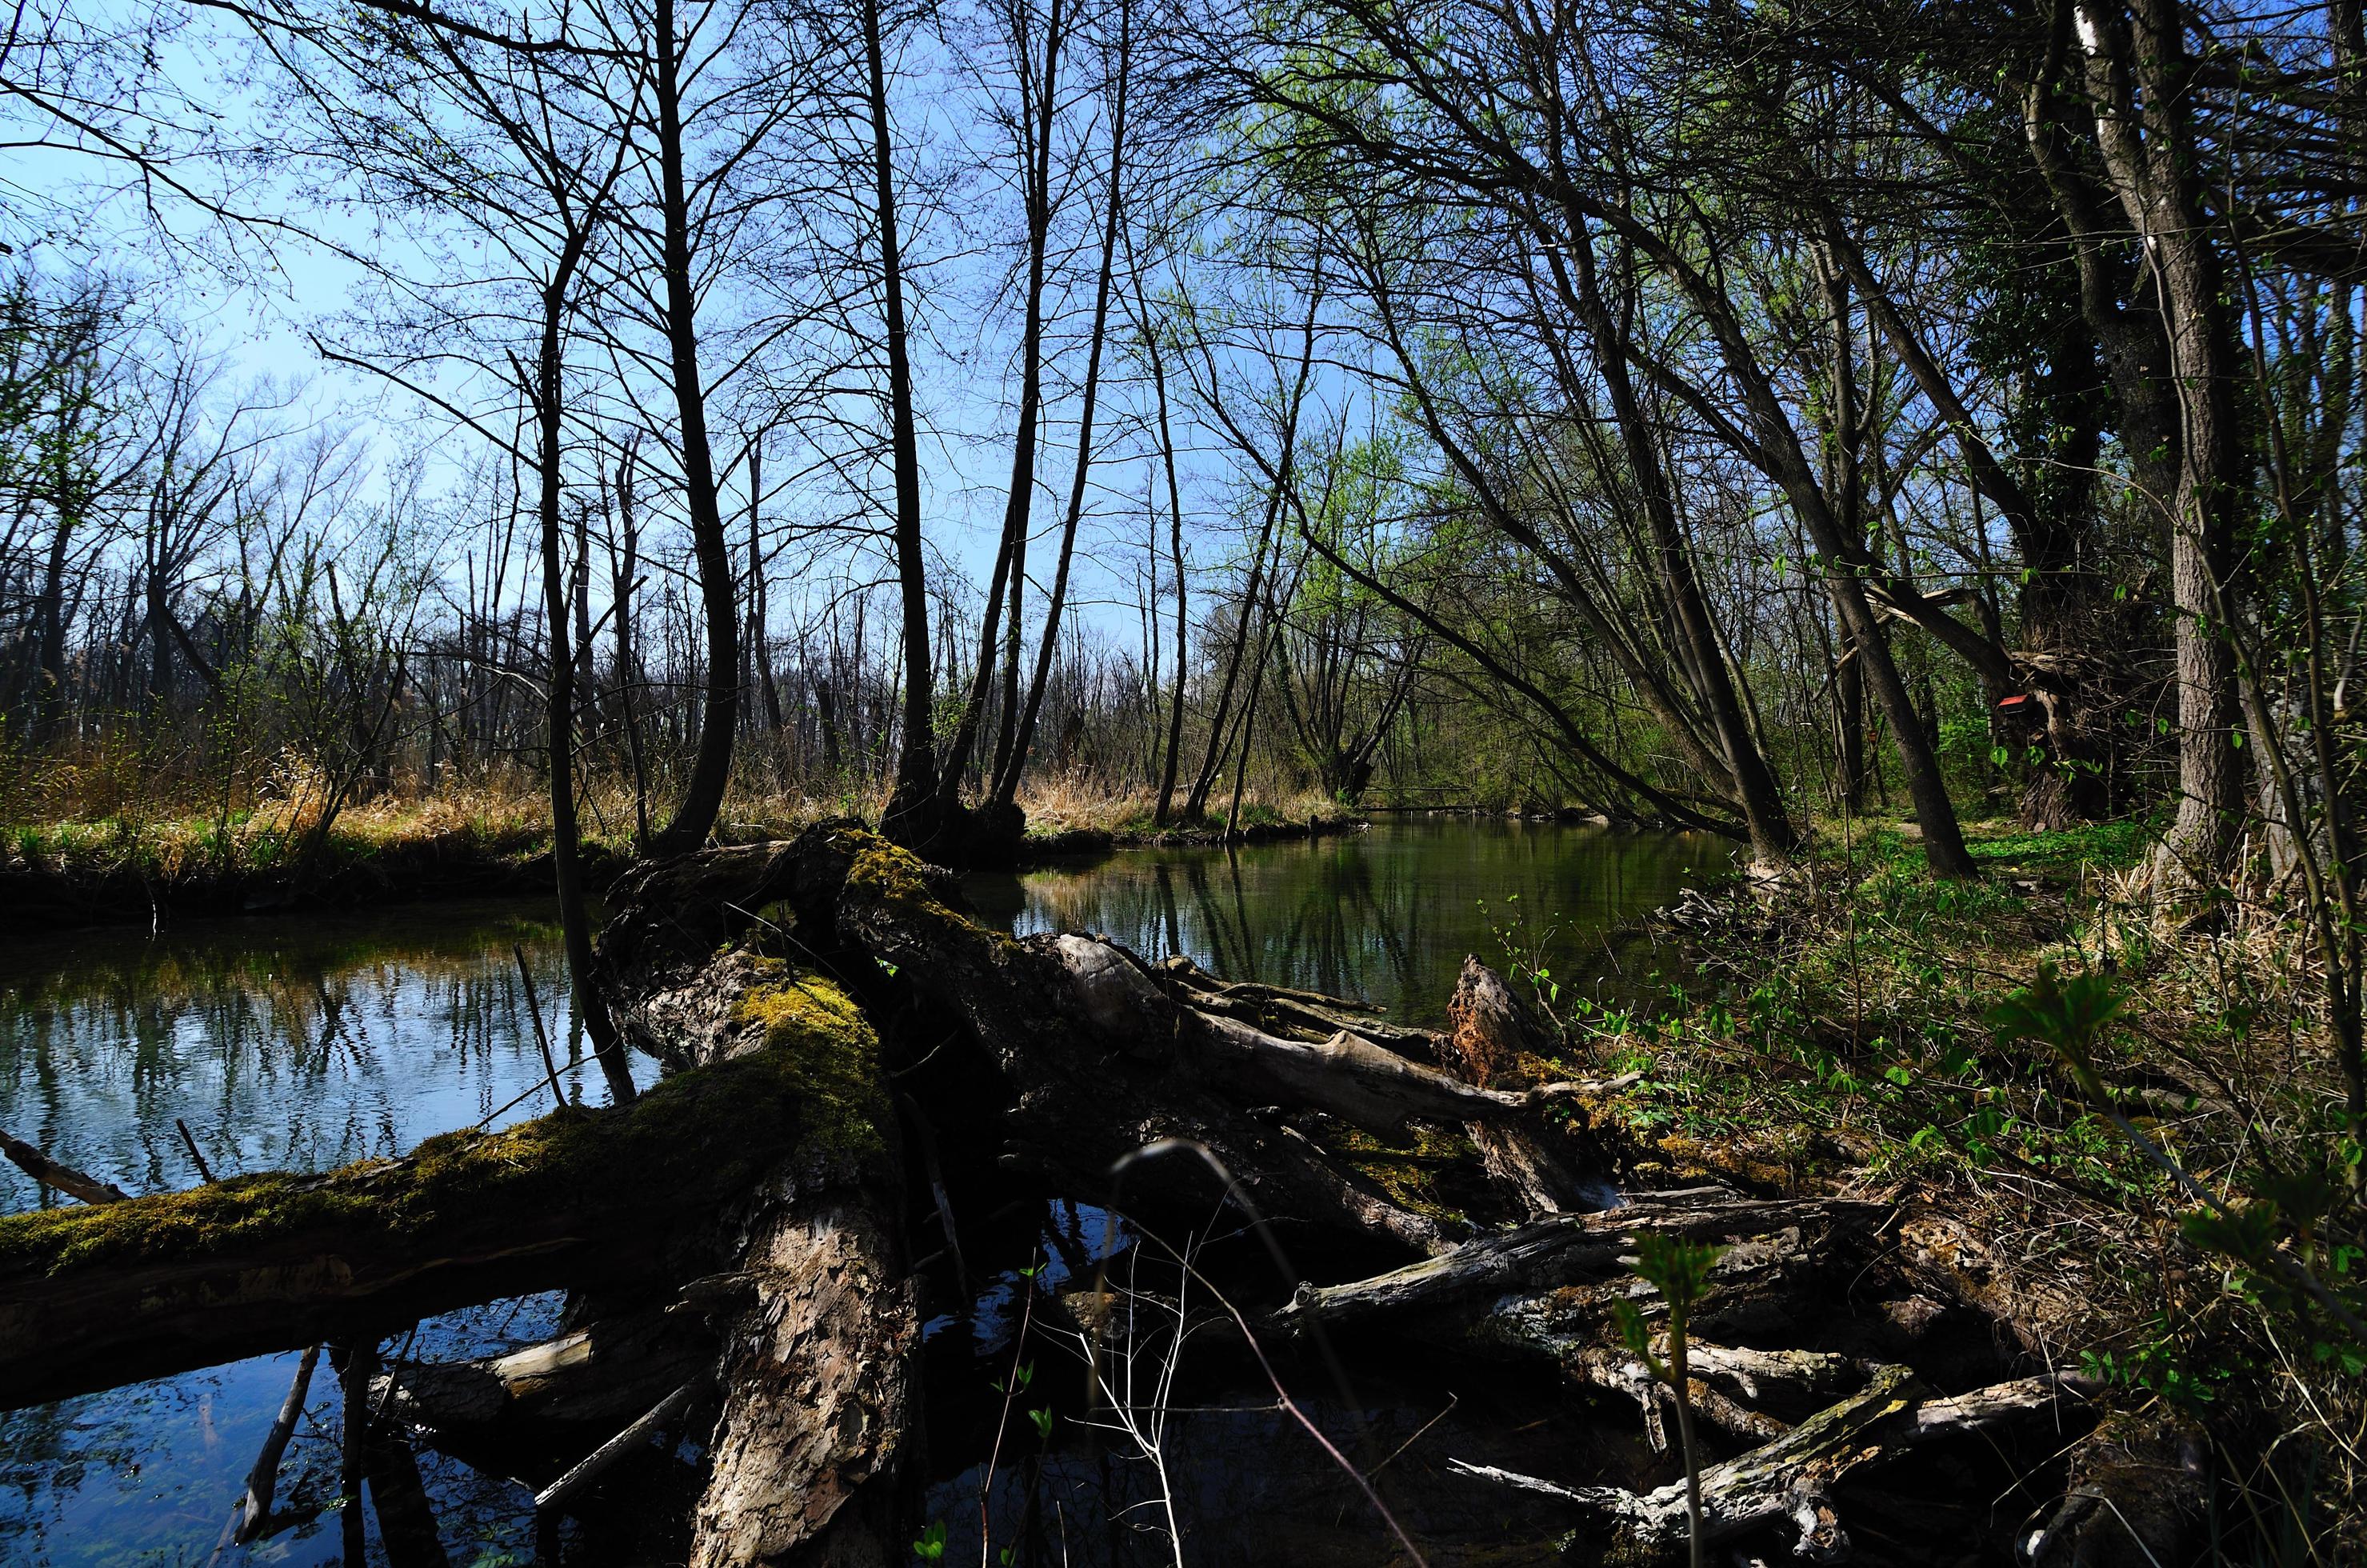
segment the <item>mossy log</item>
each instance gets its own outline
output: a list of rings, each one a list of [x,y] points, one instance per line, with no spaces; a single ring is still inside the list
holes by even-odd
[[[0,1407],[9,1408],[334,1338],[369,1339],[439,1312],[548,1288],[697,1275],[710,1233],[699,1221],[739,1199],[799,1144],[813,1082],[810,1065],[790,1053],[758,1053],[666,1080],[625,1108],[561,1112],[498,1132],[459,1131],[429,1139],[404,1159],[365,1161],[321,1175],[262,1174],[100,1207],[62,1209],[0,1218]]]
[[[908,1441],[918,1428],[914,1369],[921,1325],[900,1233],[901,1165],[895,1113],[874,1028],[843,988],[778,959],[742,949],[726,953],[641,999],[646,1017],[665,1021],[668,1054],[695,1074],[749,1060],[781,1061],[800,1078],[803,1133],[795,1151],[745,1195],[733,1233],[731,1309],[718,1314],[722,1411],[709,1440],[708,1480],[694,1512],[690,1562],[697,1568],[752,1568],[760,1564],[889,1562],[897,1545],[899,1492]],[[835,869],[827,855],[789,859],[784,899]]]

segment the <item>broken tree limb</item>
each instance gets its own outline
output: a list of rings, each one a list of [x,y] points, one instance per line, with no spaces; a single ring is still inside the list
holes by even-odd
[[[675,1389],[573,1467],[535,1495],[534,1505],[538,1511],[561,1509],[617,1462],[645,1445],[659,1430],[685,1413],[700,1390],[696,1380]]]
[[[1225,982],[1206,973],[1186,956],[1172,955],[1157,967],[1156,975],[1169,982],[1177,999],[1204,1015],[1227,1017],[1270,1032],[1285,1032],[1318,1040],[1343,1029],[1387,1049],[1421,1060],[1433,1059],[1439,1038],[1431,1031],[1388,1022],[1377,1005],[1308,992],[1243,982]]]
[[[1558,1217],[1466,1243],[1442,1254],[1372,1278],[1331,1286],[1302,1286],[1292,1301],[1274,1315],[1276,1325],[1291,1329],[1318,1320],[1328,1326],[1371,1324],[1423,1313],[1449,1312],[1529,1290],[1550,1290],[1585,1282],[1625,1278],[1637,1234],[1647,1230],[1711,1240],[1766,1233],[1806,1223],[1829,1223],[1868,1229],[1886,1211],[1886,1206],[1844,1199],[1750,1199],[1726,1187],[1707,1187],[1639,1195],[1621,1209]]]
[[[119,1203],[128,1200],[129,1196],[112,1183],[102,1182],[50,1157],[37,1147],[0,1131],[0,1153],[39,1182],[93,1206]]]
[[[249,1472],[241,1496],[211,1561],[218,1560],[228,1546],[251,1542],[259,1537],[269,1516],[280,1464],[301,1413],[323,1347],[316,1344],[307,1348],[300,1358],[288,1393]]]
[[[1701,1472],[1700,1483],[1705,1540],[1714,1541],[1778,1526],[1793,1536],[1795,1554],[1814,1561],[1839,1561],[1849,1551],[1846,1535],[1832,1502],[1832,1487],[1854,1470],[1892,1459],[1940,1437],[1990,1431],[2019,1418],[2051,1409],[2064,1397],[2079,1393],[2081,1381],[2068,1375],[2027,1379],[1954,1397],[1932,1396],[1904,1366],[1881,1366],[1865,1389],[1829,1406],[1784,1435]],[[1565,1499],[1612,1528],[1618,1547],[1637,1561],[1673,1561],[1685,1543],[1687,1514],[1683,1482],[1642,1494],[1617,1487],[1569,1487],[1532,1476],[1453,1460],[1450,1468],[1482,1479]]]
[[[1518,1083],[1526,1061],[1536,1060],[1545,1042],[1502,979],[1474,957],[1467,956],[1448,1007],[1453,1028],[1442,1058],[1471,1084],[1493,1089]],[[1475,1120],[1465,1127],[1490,1178],[1515,1194],[1529,1219],[1605,1208],[1614,1195],[1600,1183],[1581,1183],[1548,1140],[1534,1128]]]
[[[582,1328],[504,1355],[463,1361],[394,1365],[373,1385],[373,1404],[402,1426],[471,1443],[515,1435],[519,1428],[610,1430],[667,1392],[713,1366],[715,1338],[694,1315],[652,1307],[595,1321]]]
[[[202,1181],[210,1185],[216,1179],[186,1120],[176,1117],[176,1126],[187,1150]]]

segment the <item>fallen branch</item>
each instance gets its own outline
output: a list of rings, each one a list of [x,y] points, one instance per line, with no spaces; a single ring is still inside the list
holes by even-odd
[[[1849,1546],[1830,1494],[1835,1483],[1857,1469],[1889,1460],[1936,1438],[1982,1433],[2047,1409],[2087,1386],[2068,1373],[2025,1379],[1952,1397],[1932,1396],[1921,1388],[1909,1369],[1896,1365],[1880,1367],[1865,1389],[1836,1403],[1773,1440],[1704,1471],[1699,1479],[1706,1542],[1727,1539],[1766,1527],[1788,1527],[1796,1555],[1814,1561],[1839,1561]],[[1566,1500],[1612,1527],[1622,1548],[1637,1560],[1673,1560],[1686,1541],[1685,1486],[1681,1481],[1643,1494],[1617,1487],[1573,1487],[1496,1468],[1450,1460],[1450,1469],[1481,1479]]]
[[[216,1562],[230,1546],[251,1543],[260,1536],[269,1517],[280,1463],[302,1410],[323,1346],[316,1344],[304,1350],[282,1405],[248,1474],[242,1495],[209,1562]]]
[[[93,1206],[119,1203],[128,1200],[129,1195],[111,1183],[102,1182],[49,1157],[36,1146],[0,1131],[0,1153],[39,1182]]]
[[[599,1448],[534,1496],[537,1511],[553,1510],[561,1508],[617,1461],[644,1445],[663,1427],[686,1411],[700,1389],[695,1381],[674,1390]]]

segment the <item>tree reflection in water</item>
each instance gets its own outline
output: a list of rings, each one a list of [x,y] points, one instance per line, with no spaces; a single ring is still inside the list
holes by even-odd
[[[1221,849],[1149,849],[1118,853],[1089,865],[968,880],[968,892],[980,911],[1021,933],[1068,929],[1105,934],[1153,959],[1181,951],[1218,974],[1370,999],[1410,1022],[1437,1023],[1467,953],[1501,965],[1505,956],[1496,930],[1517,915],[1535,932],[1555,927],[1549,949],[1565,972],[1608,971],[1603,943],[1614,927],[1672,898],[1685,882],[1726,871],[1730,849],[1714,838],[1489,819],[1384,822],[1358,835]]]

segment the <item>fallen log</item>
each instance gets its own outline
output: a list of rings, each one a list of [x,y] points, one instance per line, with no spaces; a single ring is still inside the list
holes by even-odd
[[[391,1367],[373,1383],[372,1403],[391,1420],[446,1440],[459,1439],[474,1452],[497,1439],[515,1442],[530,1430],[562,1440],[570,1432],[608,1431],[714,1364],[715,1337],[695,1314],[651,1307],[601,1319],[569,1333],[506,1354],[455,1362],[402,1364]]]
[[[947,1014],[985,1053],[1007,1096],[995,1134],[1008,1166],[1038,1178],[1049,1190],[1097,1197],[1108,1192],[1113,1166],[1138,1149],[1168,1139],[1206,1146],[1260,1211],[1285,1216],[1335,1244],[1365,1251],[1423,1254],[1448,1244],[1440,1221],[1396,1204],[1377,1183],[1253,1110],[1274,1099],[1247,1095],[1227,1062],[1255,1053],[1269,1038],[1230,1020],[1211,1020],[1169,997],[1134,957],[1113,945],[1073,937],[1016,939],[981,926],[955,909],[916,860],[874,838],[851,834],[848,867],[835,919],[837,935],[896,971],[899,983]],[[1145,1168],[1128,1188],[1128,1202],[1196,1225],[1228,1195],[1226,1184],[1198,1161],[1165,1161]],[[1210,1040],[1217,1028],[1237,1031],[1229,1043]],[[1368,1045],[1393,1068],[1411,1066]]]
[[[1378,1006],[1282,987],[1242,982],[1226,982],[1208,974],[1185,955],[1172,955],[1159,965],[1159,975],[1171,983],[1177,999],[1203,1014],[1234,1018],[1270,1032],[1319,1040],[1344,1029],[1366,1040],[1417,1060],[1433,1060],[1439,1038],[1431,1031],[1388,1022]]]
[[[1888,1211],[1886,1206],[1849,1199],[1751,1199],[1725,1187],[1708,1187],[1643,1194],[1618,1209],[1555,1218],[1468,1242],[1433,1256],[1372,1278],[1328,1286],[1303,1285],[1273,1319],[1277,1327],[1293,1332],[1317,1322],[1329,1326],[1363,1326],[1416,1316],[1445,1314],[1461,1324],[1526,1291],[1563,1291],[1575,1285],[1627,1280],[1636,1235],[1648,1230],[1707,1241],[1758,1236],[1810,1224],[1868,1232]]]
[[[661,1082],[630,1107],[553,1115],[499,1132],[456,1132],[430,1139],[403,1159],[364,1162],[318,1176],[278,1173],[242,1176],[186,1192],[0,1218],[0,1409],[336,1338],[369,1339],[436,1312],[539,1289],[704,1273],[715,1239],[704,1221],[740,1200],[806,1139],[808,1109],[836,1115],[828,1051],[754,1051]]]
[[[693,1568],[743,1568],[787,1562],[887,1562],[899,1551],[897,1504],[907,1444],[917,1426],[913,1385],[920,1319],[897,1228],[901,1195],[898,1123],[873,1028],[839,987],[745,950],[712,961],[672,991],[648,999],[650,1016],[673,1019],[671,1050],[695,1069],[784,1054],[809,1062],[804,1135],[792,1153],[753,1187],[736,1213],[729,1310],[719,1313],[721,1414],[709,1442],[709,1477],[693,1515]]]

